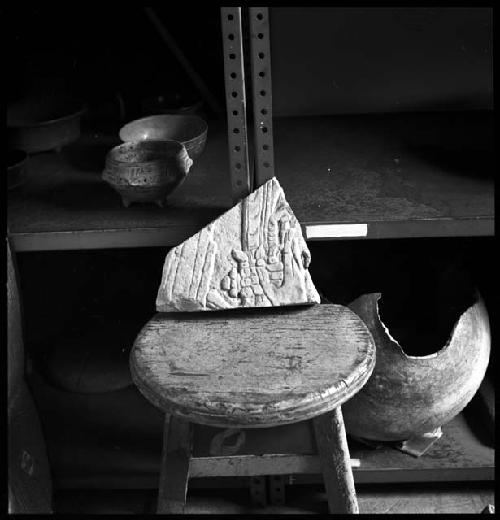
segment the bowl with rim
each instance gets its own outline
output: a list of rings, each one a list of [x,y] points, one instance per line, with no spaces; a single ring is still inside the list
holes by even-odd
[[[119,134],[121,140],[125,142],[149,140],[173,140],[182,143],[185,147],[190,158],[194,160],[201,155],[205,147],[207,136],[208,126],[205,120],[195,115],[189,114],[162,114],[160,115],[154,115],[134,120],[126,124],[120,129]]]

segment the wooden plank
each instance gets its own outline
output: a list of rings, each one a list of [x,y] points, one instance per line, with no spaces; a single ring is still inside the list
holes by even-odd
[[[176,245],[196,233],[200,229],[196,224],[181,226],[172,226],[164,229],[158,228],[139,228],[124,230],[119,229],[51,232],[17,233],[10,235],[17,252],[50,251],[101,249],[152,247],[162,247],[168,245]]]
[[[158,505],[157,510],[158,514],[182,514],[186,503],[186,498],[189,476],[189,465],[191,453],[191,425],[187,422],[174,416],[166,415],[165,420],[163,444],[159,489]]]
[[[305,306],[236,310],[228,310],[223,312],[159,313],[147,323],[137,337],[130,358],[131,375],[136,385],[151,403],[165,411],[175,410],[176,414],[197,423],[223,427],[261,428],[306,420],[332,409],[351,397],[366,382],[374,366],[374,345],[365,325],[356,315],[345,307],[336,305]]]
[[[246,476],[269,475],[312,474],[318,474],[322,472],[320,458],[316,455],[272,454],[266,454],[262,455],[243,455],[204,457],[192,457],[190,467],[190,478],[196,478],[210,476]],[[359,467],[360,463],[359,459],[351,459],[350,462],[351,467]]]
[[[359,512],[354,485],[354,480],[350,463],[349,452],[341,409],[339,405],[332,412],[316,417],[313,421],[316,441],[322,466],[322,470],[327,496],[330,513],[348,513],[355,514]]]
[[[177,245],[199,231],[199,227],[203,225],[187,224],[183,226],[170,226],[164,229],[160,228],[136,228],[124,230],[115,229],[59,232],[14,233],[10,236],[17,252],[61,250],[126,248],[139,247],[158,247],[168,245]],[[361,236],[364,232],[357,236],[350,235],[345,237],[339,236],[334,237],[323,234],[314,237],[310,236],[306,241],[345,240],[359,240],[364,238],[445,237],[494,236],[495,222],[493,217],[489,218],[453,219],[442,219],[392,222],[371,222],[360,226],[368,226],[367,236]],[[304,237],[309,225],[315,226],[316,224],[302,225]]]

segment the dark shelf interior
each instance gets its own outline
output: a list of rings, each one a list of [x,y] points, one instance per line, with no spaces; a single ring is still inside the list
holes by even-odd
[[[426,236],[469,236],[494,235],[494,188],[492,117],[490,112],[282,118],[275,121],[275,171],[290,204],[310,239],[310,229],[318,225],[367,224],[367,238],[392,238]],[[33,156],[30,160],[27,183],[9,193],[8,209],[9,229],[17,251],[177,245],[232,206],[225,130],[223,125],[210,125],[206,150],[192,168],[185,183],[172,195],[166,208],[158,208],[151,204],[122,207],[120,197],[100,179],[106,152],[117,140],[109,136],[86,136],[60,153],[44,153]],[[320,234],[314,238],[332,238]]]
[[[278,119],[274,124],[275,144],[275,172],[284,189],[290,204],[309,237],[308,228],[315,224],[367,224],[367,238],[382,238],[429,236],[468,236],[493,234],[494,208],[493,123],[492,112],[469,112],[354,116],[294,117]]]
[[[56,487],[153,488],[157,485],[163,415],[145,400],[128,378],[128,354],[139,329],[155,314],[154,303],[167,248],[137,248],[95,251],[35,252],[18,254],[24,312],[26,345],[33,368],[30,381],[44,430]],[[441,273],[449,265],[464,265],[477,285],[489,309],[493,339],[496,320],[493,291],[489,280],[494,268],[494,237],[469,238],[380,240],[375,242],[311,242],[311,275],[318,289],[333,303],[347,304],[363,292],[381,291],[383,295],[400,294],[400,302],[407,298],[407,316],[417,323],[428,310],[419,308],[409,299],[418,290],[422,305],[433,303],[432,280],[417,285],[409,283],[419,268],[422,272],[419,279],[425,281],[425,273]],[[360,459],[362,465],[355,469],[355,478],[360,482],[401,482],[489,480],[493,478],[494,456],[491,421],[478,394],[464,412],[444,428],[445,434],[426,456],[416,459],[392,449],[373,450],[350,440],[351,457]],[[266,444],[269,450],[310,452],[312,448],[308,427],[299,424],[285,427],[278,437],[266,430],[256,430],[247,436],[247,449]],[[102,392],[103,374],[115,381],[119,379],[121,388]],[[201,455],[210,436],[209,429],[198,427]],[[84,373],[78,367],[89,342],[93,343]],[[72,380],[80,382],[79,393],[67,389]],[[296,482],[307,482],[320,476],[302,475]],[[84,394],[92,385],[100,388],[98,393]],[[206,486],[209,479],[202,479],[199,485]],[[494,343],[490,365],[494,366]],[[421,335],[429,331],[417,330]]]

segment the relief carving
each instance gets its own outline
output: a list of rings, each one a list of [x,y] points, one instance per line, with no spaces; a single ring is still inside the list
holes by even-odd
[[[212,310],[242,307],[263,307],[312,303],[319,303],[320,298],[309,276],[310,254],[302,235],[300,226],[287,202],[278,181],[273,178],[200,232],[169,252],[165,262],[162,280],[157,299],[157,309],[163,312],[201,310]]]

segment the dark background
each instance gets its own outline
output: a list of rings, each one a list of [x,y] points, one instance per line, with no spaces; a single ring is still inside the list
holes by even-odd
[[[284,7],[271,9],[273,90],[274,115],[333,113],[356,113],[461,109],[491,109],[493,105],[492,69],[492,9],[483,7],[433,8],[381,8]],[[130,118],[139,114],[141,98],[176,91],[186,97],[200,98],[194,87],[141,8],[123,3],[120,8],[59,5],[55,7],[29,7],[9,13],[6,24],[7,54],[7,93],[9,102],[19,100],[48,77],[58,78],[59,84],[88,103],[95,116],[116,111],[116,91],[123,96]],[[154,7],[155,12],[218,100],[224,106],[223,62],[219,6],[168,2]]]

